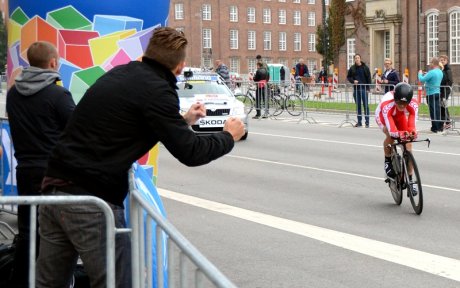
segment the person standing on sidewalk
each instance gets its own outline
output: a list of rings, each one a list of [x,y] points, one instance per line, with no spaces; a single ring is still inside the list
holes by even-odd
[[[17,187],[19,196],[39,196],[42,181],[46,170],[48,158],[58,139],[65,127],[75,107],[71,94],[67,89],[56,84],[60,77],[58,70],[59,57],[56,48],[49,42],[36,42],[31,44],[27,51],[27,57],[30,67],[24,69],[20,75],[15,79],[15,83],[8,92],[6,106],[17,163],[16,172]],[[18,208],[18,235],[16,241],[16,251],[10,283],[10,287],[28,287],[30,220],[30,207],[21,205]]]
[[[350,67],[347,74],[347,78],[349,82],[353,84],[353,97],[356,104],[357,110],[357,124],[353,127],[362,127],[362,109],[361,104],[364,107],[365,127],[369,129],[369,113],[368,92],[370,89],[370,85],[372,82],[370,70],[368,66],[363,62],[362,63],[360,54],[355,54],[354,58],[355,64]]]
[[[441,120],[440,92],[440,88],[443,77],[443,73],[440,68],[438,58],[432,57],[430,64],[430,70],[426,73],[419,69],[418,76],[419,81],[424,82],[426,89],[426,96],[428,104],[431,121],[431,132],[434,133],[443,132],[443,123]]]
[[[392,60],[389,58],[385,58],[384,61],[385,70],[382,76],[382,82],[380,83],[384,84],[384,89],[385,93],[394,90],[394,86],[400,82],[400,78],[398,73],[392,66]]]
[[[443,78],[441,82],[440,100],[441,118],[444,122],[444,126],[443,129],[451,129],[451,122],[449,113],[448,108],[448,100],[451,93],[452,87],[453,82],[452,73],[450,66],[448,63],[448,55],[441,55],[439,58],[440,63],[443,65]]]
[[[266,94],[268,78],[268,71],[264,67],[263,63],[259,62],[257,62],[257,70],[253,78],[253,79],[256,84],[256,115],[252,118],[255,119],[259,119],[261,116],[261,112],[262,106],[261,104],[262,102],[268,105],[266,101]],[[267,114],[266,116],[264,113],[263,118],[267,118]],[[264,107],[267,108],[269,107]]]

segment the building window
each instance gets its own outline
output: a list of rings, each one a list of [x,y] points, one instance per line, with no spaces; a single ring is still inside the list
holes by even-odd
[[[309,34],[308,37],[309,37],[308,44],[308,51],[311,52],[316,52],[316,34]]]
[[[271,22],[271,9],[269,8],[264,8],[263,11],[263,23],[266,24],[270,24]]]
[[[256,11],[255,13],[255,8],[253,7],[248,7],[247,9],[247,13],[248,23],[255,23],[256,15],[255,16]]]
[[[438,15],[434,13],[427,15],[427,63],[431,63],[430,62],[433,57],[437,57],[438,53]]]
[[[450,45],[449,49],[450,53],[450,63],[455,64],[460,64],[460,11],[455,11],[450,14],[450,25],[449,29],[450,33],[450,41],[449,45]]]
[[[184,4],[182,3],[176,3],[175,6],[175,20],[183,20],[184,18]]]
[[[347,69],[349,69],[354,63],[354,56],[356,52],[355,47],[355,40],[354,38],[351,38],[347,39]]]
[[[391,42],[390,35],[390,31],[384,31],[384,58],[391,58],[391,48],[390,44]]]
[[[256,48],[256,31],[248,31],[248,50],[255,50]]]
[[[212,33],[211,29],[203,29],[203,33],[202,37],[203,41],[203,47],[201,48],[212,48]]]
[[[202,20],[206,20],[209,21],[212,19],[211,14],[211,5],[207,4],[203,4],[202,7]]]
[[[230,22],[238,22],[238,7],[236,6],[230,6],[230,14],[229,16]]]
[[[231,57],[230,60],[230,66],[229,68],[230,72],[240,73],[240,59],[236,57]]]
[[[238,49],[238,30],[230,30],[230,49]]]
[[[312,72],[317,70],[317,60],[315,59],[307,59],[307,66],[311,75],[314,73]]]
[[[301,3],[301,0],[293,0],[293,3]]]
[[[294,33],[294,51],[301,51],[301,33]]]
[[[264,50],[271,50],[271,32],[269,31],[264,31]]]
[[[315,12],[308,12],[308,26],[314,27],[315,25],[316,27],[316,16]]]
[[[286,11],[285,9],[281,9],[278,11],[279,23],[280,24],[286,24]]]
[[[248,73],[255,73],[257,69],[256,66],[257,60],[254,58],[249,58],[248,61]]]
[[[286,2],[286,0],[278,0],[278,2]]]
[[[311,4],[315,4],[315,0],[308,0],[308,2],[306,3]]]
[[[286,51],[287,49],[287,41],[286,43],[287,37],[286,39],[287,35],[286,32],[279,32],[279,51]]]
[[[289,67],[288,63],[288,59],[284,58],[279,58],[278,62],[283,65],[287,67]],[[289,76],[288,76],[290,72],[291,71],[285,71],[286,75],[286,79],[290,80],[289,79]]]
[[[329,0],[325,0],[325,5],[329,5]],[[347,1],[346,0],[346,2],[347,2]]]
[[[178,31],[184,33],[185,31],[185,27],[176,27],[176,29],[175,27],[176,31]]]
[[[296,9],[293,13],[293,25],[301,25],[301,11],[297,10]]]

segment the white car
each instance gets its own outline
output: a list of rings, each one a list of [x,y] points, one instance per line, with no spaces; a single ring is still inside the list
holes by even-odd
[[[209,72],[195,72],[185,71],[184,75],[177,76],[178,82],[177,82],[181,113],[186,113],[193,103],[200,102],[204,104],[206,108],[206,117],[197,121],[191,128],[196,134],[208,134],[222,131],[226,120],[230,117],[237,117],[241,119],[245,126],[245,133],[241,140],[246,140],[248,133],[248,118],[244,108],[244,104],[237,100],[232,92],[217,73]]]

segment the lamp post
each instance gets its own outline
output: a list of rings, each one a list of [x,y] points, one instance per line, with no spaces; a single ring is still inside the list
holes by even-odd
[[[195,17],[200,17],[200,29],[199,34],[200,32],[200,37],[197,39],[200,39],[200,52],[199,50],[200,56],[200,68],[203,68],[204,64],[202,63],[204,62],[203,55],[203,11],[201,6],[200,9],[199,13],[197,13],[196,12]]]
[[[326,0],[322,0],[322,13],[323,21],[322,25],[324,30],[323,33],[323,40],[322,38],[324,55],[323,62],[323,66],[326,71],[328,71],[328,49],[329,43],[327,43],[328,41],[328,31],[326,15]]]

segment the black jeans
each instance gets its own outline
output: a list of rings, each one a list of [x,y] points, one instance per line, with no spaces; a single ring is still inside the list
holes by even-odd
[[[18,234],[16,238],[16,249],[12,273],[10,280],[10,287],[28,287],[29,252],[30,222],[30,206],[26,205],[18,205]],[[16,174],[18,192],[19,196],[40,196],[40,188],[45,172],[45,168],[23,168],[21,169],[17,169]],[[38,254],[39,240],[38,227],[36,236],[37,242],[37,256]]]

